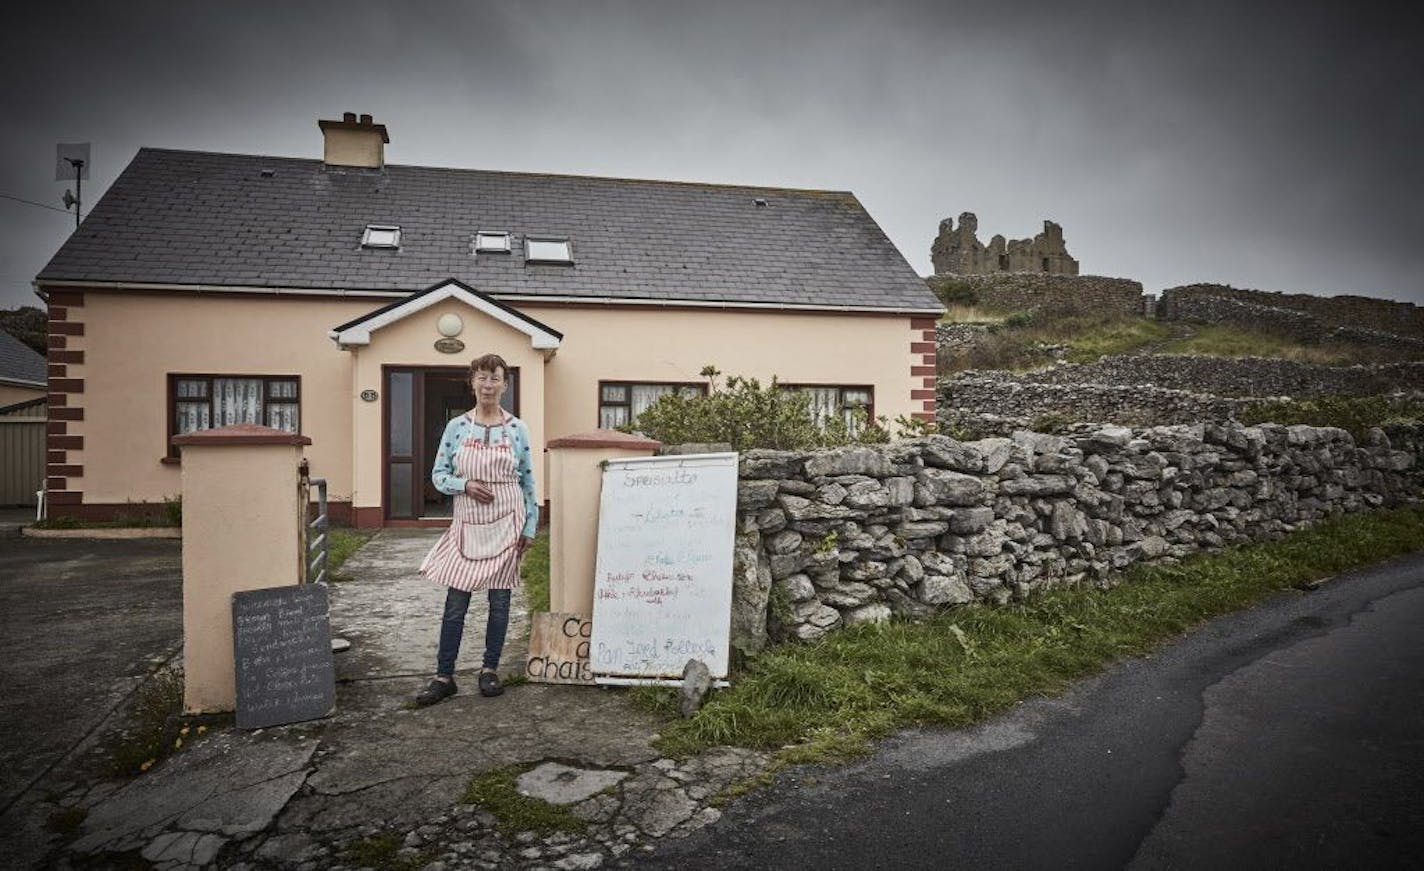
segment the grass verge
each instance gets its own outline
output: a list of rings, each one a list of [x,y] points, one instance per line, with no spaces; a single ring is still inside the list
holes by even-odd
[[[1130,571],[1121,584],[1106,590],[1086,586],[1054,590],[1008,607],[967,607],[924,622],[895,622],[834,632],[815,644],[780,646],[755,661],[730,689],[716,694],[692,719],[668,721],[659,740],[660,751],[683,756],[720,744],[779,750],[777,765],[833,761],[863,752],[870,740],[901,728],[920,725],[962,727],[995,715],[1025,698],[1051,694],[1121,658],[1146,653],[1208,619],[1252,605],[1283,589],[1424,548],[1424,509],[1412,508],[1343,517],[1280,539]],[[669,714],[677,703],[671,691],[645,688],[632,696],[646,706]]]
[[[558,832],[580,833],[586,830],[588,824],[573,814],[569,808],[520,794],[516,787],[517,778],[534,766],[514,765],[487,772],[473,779],[465,791],[463,802],[479,805],[495,817],[499,829],[506,832],[535,832],[543,834]]]
[[[330,582],[348,581],[352,579],[351,575],[340,572],[341,567],[347,559],[370,539],[372,533],[345,528],[329,528],[328,533],[329,552],[328,556],[327,577]]]
[[[537,534],[532,548],[525,554],[521,569],[521,578],[524,585],[527,605],[530,612],[548,612],[550,607],[549,548],[549,534],[547,529]]]

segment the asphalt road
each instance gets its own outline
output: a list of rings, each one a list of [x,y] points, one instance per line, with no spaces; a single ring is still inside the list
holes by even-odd
[[[803,769],[785,775],[770,789],[734,804],[719,823],[680,842],[668,842],[632,863],[649,868],[899,869],[916,868],[1414,868],[1424,853],[1424,557],[1423,553],[1332,580],[1316,592],[1288,592],[1255,609],[1213,621],[1149,658],[1127,661],[1059,698],[1028,702],[998,720],[968,731],[904,733],[888,741],[865,763],[838,769]]]
[[[41,776],[99,725],[157,663],[167,660],[182,643],[181,546],[178,540],[97,541],[12,538],[0,539],[0,736],[0,814],[6,810]]]

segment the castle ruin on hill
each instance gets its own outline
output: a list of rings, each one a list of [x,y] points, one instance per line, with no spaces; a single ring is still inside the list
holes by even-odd
[[[1049,220],[1044,220],[1044,230],[1031,239],[1007,240],[1001,235],[994,235],[986,247],[977,238],[978,221],[974,212],[964,212],[959,217],[959,227],[955,229],[953,219],[947,218],[942,221],[931,251],[935,275],[955,274],[970,275],[1003,272],[1028,272],[1070,275],[1079,275],[1079,262],[1067,253],[1061,226]]]

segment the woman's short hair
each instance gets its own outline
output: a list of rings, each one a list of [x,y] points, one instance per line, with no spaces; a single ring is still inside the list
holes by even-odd
[[[499,355],[490,353],[476,358],[470,363],[469,375],[472,379],[477,372],[483,371],[500,374],[501,378],[508,378],[509,367],[503,358]]]

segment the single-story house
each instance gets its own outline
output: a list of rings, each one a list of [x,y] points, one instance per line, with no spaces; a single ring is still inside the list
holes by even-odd
[[[472,357],[494,351],[509,361],[513,382],[506,404],[528,423],[534,443],[626,423],[657,397],[672,390],[704,390],[703,366],[810,389],[825,414],[862,404],[876,415],[934,418],[934,325],[941,304],[851,192],[387,165],[385,126],[349,113],[340,121],[321,121],[323,160],[143,148],[35,280],[49,310],[47,498],[51,514],[96,518],[177,496],[181,457],[171,438],[198,429],[251,421],[305,434],[313,474],[328,479],[334,515],[364,527],[436,522],[450,507],[427,479],[444,422],[471,404],[464,373]]]

